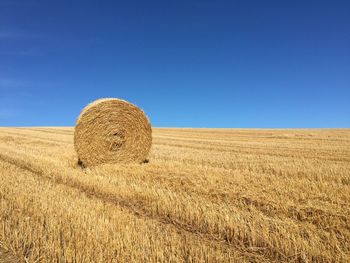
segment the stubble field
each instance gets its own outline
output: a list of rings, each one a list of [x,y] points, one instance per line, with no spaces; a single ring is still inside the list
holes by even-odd
[[[11,256],[25,262],[350,262],[350,129],[300,130],[209,129],[153,129],[153,144],[149,162],[141,165],[109,165],[83,170],[77,166],[77,159],[73,146],[73,128],[0,128],[0,260]]]

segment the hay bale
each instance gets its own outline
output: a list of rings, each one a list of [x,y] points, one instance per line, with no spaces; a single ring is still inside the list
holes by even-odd
[[[77,119],[74,134],[74,144],[80,163],[88,167],[106,163],[141,163],[145,161],[151,148],[152,140],[152,131],[150,123],[143,111],[134,105],[126,101],[113,98],[106,98],[97,100],[86,106],[82,111]]]

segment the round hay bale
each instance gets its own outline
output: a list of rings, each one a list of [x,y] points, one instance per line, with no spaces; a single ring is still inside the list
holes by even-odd
[[[152,131],[150,123],[143,111],[134,105],[126,101],[114,98],[106,98],[97,100],[86,106],[82,111],[77,119],[74,134],[74,145],[79,159],[79,163],[85,167],[89,167],[107,163],[140,163],[145,162],[150,150],[152,142]]]

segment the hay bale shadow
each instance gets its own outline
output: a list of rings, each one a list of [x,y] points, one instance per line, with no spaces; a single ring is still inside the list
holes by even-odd
[[[81,169],[85,169],[86,167],[83,162],[79,159],[78,158],[77,164]]]

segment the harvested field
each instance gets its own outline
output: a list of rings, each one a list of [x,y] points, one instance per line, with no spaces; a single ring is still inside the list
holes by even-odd
[[[296,130],[236,129],[153,129],[153,144],[148,164],[136,164],[106,165],[83,170],[78,166],[73,144],[73,128],[0,128],[0,247],[26,262],[350,262],[350,129]]]

